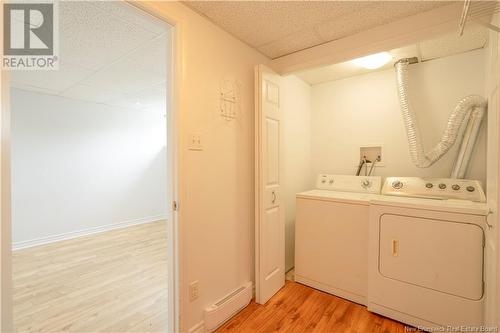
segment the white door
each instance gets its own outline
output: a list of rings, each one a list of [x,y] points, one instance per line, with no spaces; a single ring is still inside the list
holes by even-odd
[[[255,124],[256,158],[256,212],[255,216],[256,220],[256,303],[265,304],[285,283],[285,234],[284,207],[280,194],[283,176],[281,168],[282,158],[282,129],[280,101],[280,76],[264,66],[260,65],[256,67],[256,120]]]

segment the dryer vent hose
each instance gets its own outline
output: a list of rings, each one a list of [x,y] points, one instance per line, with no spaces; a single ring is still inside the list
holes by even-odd
[[[411,109],[408,97],[408,65],[415,62],[413,58],[400,59],[395,65],[397,85],[401,109],[404,123],[409,144],[409,148],[411,159],[414,165],[420,168],[426,168],[431,166],[437,161],[452,147],[456,140],[463,123],[467,122],[460,148],[452,171],[451,178],[464,178],[468,163],[471,157],[475,143],[487,105],[486,101],[483,97],[476,95],[467,96],[460,101],[450,115],[440,141],[429,151],[425,152],[415,112]]]

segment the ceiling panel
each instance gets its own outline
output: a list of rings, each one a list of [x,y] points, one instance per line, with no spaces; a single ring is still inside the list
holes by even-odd
[[[125,94],[120,92],[93,86],[82,84],[78,84],[60,94],[62,95],[60,96],[87,101],[100,103],[104,103],[121,98],[125,98]]]
[[[153,89],[148,89],[132,94],[127,95],[126,97],[113,100],[107,102],[106,104],[122,107],[140,109],[147,109],[159,106],[166,105],[166,91],[164,91]]]
[[[118,18],[129,24],[133,24],[142,29],[148,30],[156,35],[163,34],[166,28],[170,30],[171,26],[164,22],[160,22],[155,18],[143,11],[136,8],[125,2],[120,5],[117,5],[117,1],[91,1],[90,3],[101,10]]]
[[[488,30],[480,25],[468,24],[462,36],[459,36],[457,32],[453,32],[437,38],[421,42],[419,44],[422,60],[428,60],[475,49],[482,48],[487,44],[488,38]]]
[[[59,63],[59,70],[35,71],[15,71],[12,75],[12,80],[17,83],[40,88],[59,92],[69,88],[92,74],[91,70],[63,62]]]
[[[84,2],[60,2],[60,27],[59,31],[60,39],[60,57],[63,61],[70,62],[89,69],[96,70],[104,65],[116,60],[128,52],[132,51],[149,40],[153,39],[157,34],[131,23],[128,23],[108,13],[102,11],[90,3]]]
[[[123,92],[127,94],[134,93],[149,88],[153,85],[163,81],[166,79],[165,75],[161,73],[146,72],[134,67],[130,67],[126,61],[120,61],[111,65],[107,68],[97,72],[81,82],[86,85],[93,86],[99,88],[113,90]]]
[[[305,29],[312,28],[316,23],[331,20],[359,9],[369,2],[359,1],[244,1],[188,1],[183,3],[192,9],[205,16],[224,29],[249,44],[255,47],[273,42]]]
[[[170,58],[168,52],[168,42],[171,37],[169,31],[156,38],[146,45],[127,55],[119,61],[124,66],[137,69],[149,73],[166,75],[167,71],[167,66],[170,62]]]
[[[319,34],[324,41],[330,41],[341,38],[378,26],[392,22],[397,20],[442,6],[444,2],[422,1],[374,1],[365,5],[362,9],[336,19],[320,23],[316,28]]]
[[[184,4],[204,16],[236,37],[257,49],[272,59],[340,38],[345,37],[376,26],[392,22],[407,16],[434,9],[441,6],[449,5],[451,1],[270,1],[186,1]]]
[[[166,89],[167,65],[170,61],[168,52],[171,39],[170,26],[121,1],[89,2],[60,2],[60,42],[61,64],[58,71],[16,71],[12,73],[13,87],[20,89],[61,96],[74,99],[98,103],[107,103],[112,101],[113,105],[139,108],[164,105]],[[144,106],[137,107],[137,100]]]
[[[392,67],[395,61],[402,58],[417,57],[421,61],[426,61],[436,58],[440,58],[482,48],[487,44],[488,36],[488,29],[482,26],[470,23],[462,36],[458,36],[456,31],[451,33],[442,35],[432,39],[423,41],[419,43],[388,51],[393,57],[392,61],[380,68],[372,70],[360,67],[354,64],[349,61],[341,63],[308,70],[297,73],[296,75],[306,82],[312,85],[359,75],[375,71],[385,70]]]
[[[262,53],[267,55],[268,57],[275,58],[288,53],[292,50],[299,48],[303,49],[315,46],[322,43],[316,32],[312,29],[306,29],[284,38],[275,41],[265,45],[260,46],[259,49]]]

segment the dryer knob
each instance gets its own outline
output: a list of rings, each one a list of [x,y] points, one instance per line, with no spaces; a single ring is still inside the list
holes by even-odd
[[[366,179],[361,182],[361,186],[366,189],[367,188],[371,187],[371,182],[368,180]]]
[[[403,183],[401,181],[397,180],[392,182],[392,187],[395,189],[401,189],[403,187]]]
[[[426,183],[425,187],[426,185],[426,188],[430,189],[433,188],[433,184],[431,183]]]
[[[474,192],[475,191],[475,187],[473,186],[467,186],[466,189],[468,192]]]
[[[447,185],[443,183],[441,183],[437,186],[441,189],[446,189]]]
[[[453,184],[452,187],[452,189],[456,191],[459,190],[460,190],[460,186],[457,184]]]

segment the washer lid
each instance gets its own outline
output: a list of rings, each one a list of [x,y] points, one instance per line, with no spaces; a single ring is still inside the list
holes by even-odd
[[[312,199],[318,200],[339,202],[352,203],[358,203],[366,205],[369,205],[370,201],[380,197],[380,195],[363,193],[344,192],[340,192],[327,190],[311,190],[295,194],[297,198]]]
[[[487,204],[463,200],[448,199],[446,200],[421,198],[417,198],[401,197],[380,195],[372,200],[370,204],[379,205],[413,208],[449,212],[453,212],[466,214],[483,215],[488,215],[489,210]]]

